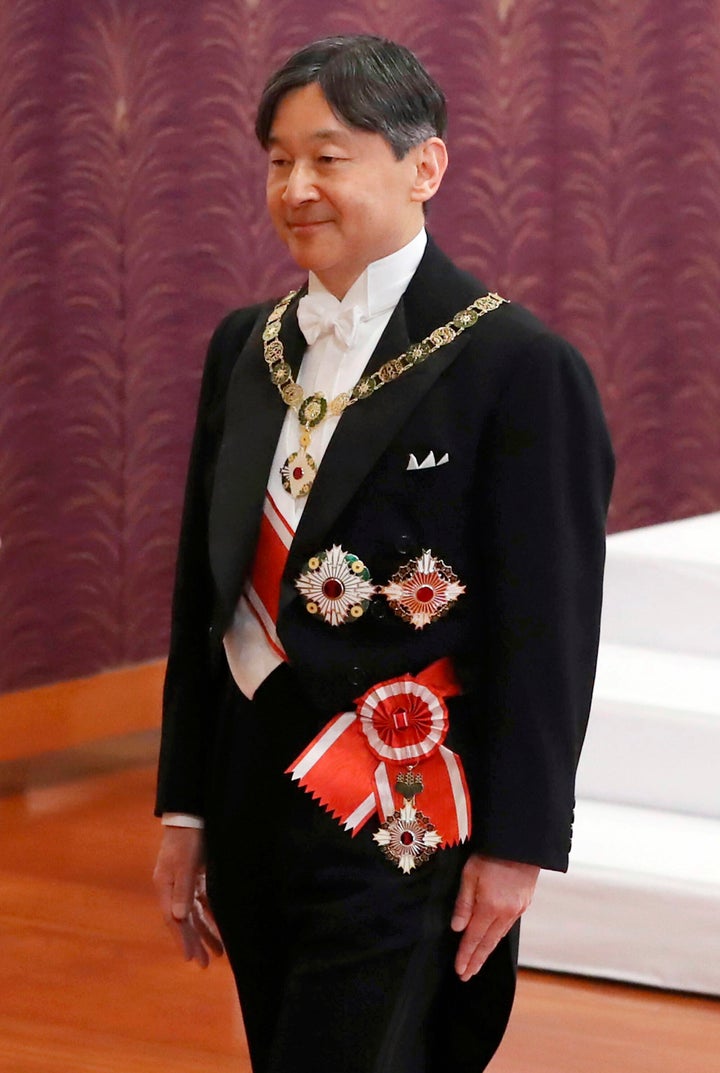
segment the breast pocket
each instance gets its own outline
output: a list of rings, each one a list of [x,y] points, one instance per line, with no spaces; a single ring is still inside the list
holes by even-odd
[[[457,522],[456,515],[464,483],[462,469],[451,455],[435,451],[436,460],[434,465],[414,466],[408,467],[406,454],[403,460],[403,472],[396,470],[394,491],[398,502],[409,517],[415,519],[423,530],[442,531],[453,530]],[[422,457],[427,459],[427,451]],[[439,461],[446,457],[447,461]]]
[[[407,459],[406,470],[409,473],[425,473],[444,468],[450,464],[450,455],[448,451],[442,450],[437,450],[430,448],[409,452]]]

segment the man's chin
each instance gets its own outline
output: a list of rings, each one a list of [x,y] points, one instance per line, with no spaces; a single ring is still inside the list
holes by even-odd
[[[319,274],[333,263],[331,258],[308,239],[299,239],[290,234],[286,243],[291,256],[299,268]]]

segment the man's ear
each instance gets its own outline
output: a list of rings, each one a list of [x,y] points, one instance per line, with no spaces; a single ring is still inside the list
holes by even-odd
[[[447,167],[448,161],[447,149],[444,142],[438,137],[431,137],[410,151],[414,154],[415,166],[415,176],[411,193],[411,200],[417,202],[426,202],[435,194],[441,183]]]

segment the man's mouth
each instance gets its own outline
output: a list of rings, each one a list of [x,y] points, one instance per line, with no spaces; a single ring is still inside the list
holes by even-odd
[[[288,228],[292,231],[297,231],[310,230],[330,222],[326,220],[294,220],[292,221],[287,221]]]

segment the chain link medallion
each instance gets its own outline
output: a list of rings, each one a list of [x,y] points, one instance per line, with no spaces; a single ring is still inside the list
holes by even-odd
[[[269,368],[270,378],[277,387],[286,405],[297,412],[299,422],[308,438],[300,451],[290,455],[281,469],[283,487],[294,499],[306,496],[313,484],[317,466],[305,449],[310,445],[310,432],[329,416],[339,417],[346,408],[370,396],[383,385],[395,381],[410,369],[426,360],[432,353],[454,341],[460,334],[475,324],[480,317],[496,309],[509,301],[494,293],[479,297],[465,309],[458,312],[448,324],[438,327],[427,337],[397,357],[385,363],[377,372],[361,378],[348,393],[343,392],[329,401],[321,391],[305,397],[302,389],[293,378],[289,365],[284,361],[284,347],[280,338],[282,319],[297,291],[291,291],[272,309],[263,331],[264,358]]]

